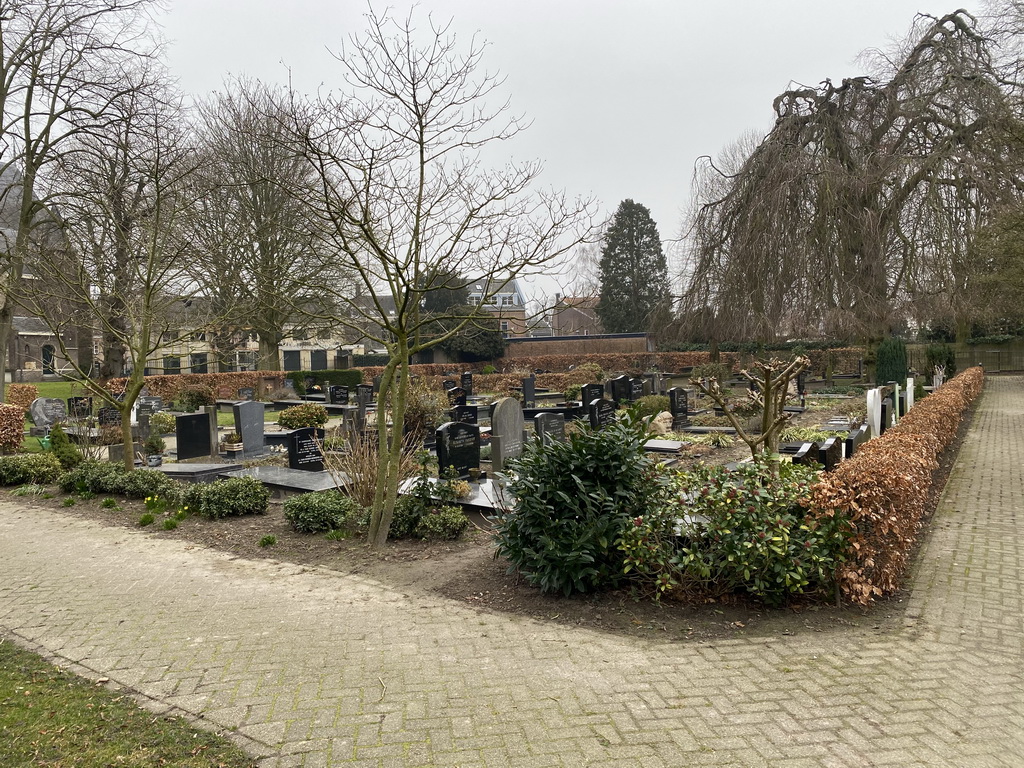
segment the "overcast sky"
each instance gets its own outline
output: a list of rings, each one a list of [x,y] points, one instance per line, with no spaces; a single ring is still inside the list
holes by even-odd
[[[918,11],[940,16],[963,5],[931,0],[687,0],[505,0],[421,0],[417,13],[453,23],[453,30],[467,38],[476,32],[490,43],[483,62],[507,77],[505,89],[514,109],[534,122],[510,147],[518,158],[543,160],[542,182],[575,195],[596,196],[604,213],[611,213],[622,199],[630,198],[649,207],[664,240],[677,236],[689,197],[694,162],[700,155],[713,155],[748,130],[763,134],[771,127],[771,101],[792,82],[812,84],[861,74],[858,53],[904,36]],[[365,29],[366,3],[353,0],[170,0],[164,23],[170,46],[170,65],[187,93],[203,94],[220,88],[226,75],[247,75],[269,82],[286,82],[290,70],[294,85],[306,91],[344,88],[340,67],[327,50],[338,50],[347,36]],[[405,15],[411,3],[391,2],[396,15]]]

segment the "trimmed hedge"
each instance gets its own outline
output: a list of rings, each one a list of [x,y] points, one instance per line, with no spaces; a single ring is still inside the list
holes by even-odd
[[[188,509],[189,513],[215,520],[224,517],[263,514],[267,511],[270,495],[269,491],[257,478],[235,477],[208,483],[189,484],[181,495],[182,505]]]
[[[179,498],[182,488],[181,484],[159,471],[142,469],[129,470],[119,463],[101,462],[93,460],[86,460],[73,469],[63,474],[58,481],[61,490],[68,493],[86,491],[96,494],[120,495],[130,498],[145,498],[151,496],[159,496],[172,501]]]
[[[173,374],[145,376],[145,384],[151,395],[162,397],[166,401],[176,401],[183,390],[192,387],[210,387],[216,393],[220,387],[228,387],[235,393],[242,388],[251,388],[260,393],[262,379],[270,378],[282,383],[286,372],[261,370],[257,371],[231,372],[204,374]],[[124,391],[128,380],[124,378],[109,379],[105,386],[110,393],[119,393]],[[284,384],[275,384],[276,388]]]
[[[6,403],[12,405],[19,407],[24,411],[27,411],[32,402],[38,397],[38,389],[34,384],[16,383],[11,383],[6,385]]]
[[[354,369],[341,369],[309,371],[295,371],[286,373],[285,377],[293,382],[297,394],[302,395],[306,393],[305,382],[307,377],[325,388],[331,385],[347,386],[352,389],[363,382],[363,370],[352,368]]]
[[[811,503],[815,514],[821,516],[844,515],[850,519],[853,529],[846,562],[839,568],[838,581],[842,593],[854,603],[867,604],[879,596],[892,593],[900,586],[923,522],[926,501],[933,486],[933,475],[940,453],[954,441],[964,413],[983,389],[984,371],[975,367],[965,371],[913,407],[897,426],[863,445],[852,458],[842,462],[813,487]]]
[[[41,453],[39,454],[22,454],[0,457],[0,485],[7,486],[20,485],[28,483],[43,484],[49,484],[55,482],[62,472],[61,463],[53,453]]]
[[[25,410],[18,405],[1,404],[0,409],[0,450],[7,453],[12,453],[20,449],[24,436],[24,428]]]
[[[296,531],[304,533],[315,533],[336,530],[353,530],[359,528],[366,511],[352,498],[336,490],[325,490],[296,495],[285,500],[283,504],[284,516]]]

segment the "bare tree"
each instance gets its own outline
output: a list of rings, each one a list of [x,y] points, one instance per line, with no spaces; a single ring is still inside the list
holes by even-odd
[[[908,44],[888,56],[876,55],[876,75],[791,89],[775,99],[775,127],[733,173],[722,173],[708,164],[698,172],[708,183],[694,221],[695,248],[682,313],[698,322],[732,316],[731,335],[769,341],[781,333],[827,333],[846,338],[884,335],[927,307],[945,306],[961,326],[970,315],[973,303],[970,241],[992,207],[1018,197],[1021,154],[1007,151],[1017,121],[987,41],[971,16],[961,10],[940,18],[919,16]]]
[[[199,163],[193,148],[187,144],[181,100],[168,90],[165,77],[154,67],[122,75],[133,86],[108,106],[106,124],[69,140],[51,177],[47,198],[60,214],[62,246],[58,251],[39,249],[27,263],[36,274],[48,273],[48,281],[24,300],[50,327],[66,357],[70,357],[63,338],[69,325],[86,324],[101,334],[104,357],[102,379],[89,379],[91,372],[71,363],[90,391],[120,411],[126,468],[133,467],[131,411],[144,385],[144,371],[157,350],[187,339],[211,320],[203,316],[198,287],[187,270],[192,239],[186,225],[194,188],[189,179]],[[79,311],[72,315],[47,310],[55,301],[70,301]],[[128,378],[123,389],[113,392],[104,383],[105,379],[124,375]]]
[[[17,288],[33,237],[33,227],[53,220],[44,212],[49,204],[40,194],[40,181],[74,135],[102,127],[109,105],[127,90],[122,74],[131,68],[130,62],[153,55],[156,46],[148,34],[148,13],[153,0],[108,0],[98,3],[87,0],[0,0],[0,174],[9,168],[17,169],[21,183],[0,191],[0,195],[16,195],[17,218],[13,242],[6,245],[0,266],[0,371],[4,371],[14,309],[13,294]],[[4,385],[0,375],[0,396]]]
[[[319,185],[315,201],[329,246],[350,259],[362,296],[336,295],[346,312],[335,317],[336,322],[364,332],[390,354],[381,381],[379,403],[390,403],[392,431],[383,412],[377,418],[380,462],[369,537],[372,547],[386,541],[396,498],[405,404],[409,389],[409,356],[446,340],[483,314],[479,304],[471,314],[428,315],[422,311],[425,294],[431,290],[429,275],[460,274],[485,286],[482,305],[515,278],[537,272],[583,239],[589,225],[588,204],[567,202],[560,194],[527,194],[540,169],[535,162],[487,170],[478,158],[481,148],[511,138],[523,128],[519,119],[507,115],[507,102],[496,101],[501,80],[480,71],[483,46],[475,41],[461,50],[447,26],[431,25],[419,38],[410,16],[403,22],[369,12],[367,33],[353,38],[340,59],[355,93],[344,97],[324,97],[308,105],[298,120],[307,157],[317,170]],[[445,334],[424,334],[424,324],[450,320]]]
[[[196,279],[206,285],[210,299],[224,305],[236,305],[240,310],[220,333],[229,339],[242,329],[257,333],[260,347],[259,368],[277,371],[280,367],[279,345],[288,333],[302,333],[322,323],[329,294],[321,286],[346,281],[345,264],[315,236],[315,219],[306,201],[317,182],[312,166],[304,159],[286,119],[286,94],[256,82],[240,81],[229,83],[229,89],[201,106],[202,124],[200,142],[205,160],[203,176],[206,189],[192,222],[198,253]]]

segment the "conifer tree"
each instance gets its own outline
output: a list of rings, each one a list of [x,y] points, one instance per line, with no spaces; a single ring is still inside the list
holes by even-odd
[[[600,263],[600,296],[596,311],[606,333],[622,333],[648,331],[655,317],[667,310],[669,302],[666,261],[662,249],[659,233],[647,207],[628,198],[620,204],[603,238]]]

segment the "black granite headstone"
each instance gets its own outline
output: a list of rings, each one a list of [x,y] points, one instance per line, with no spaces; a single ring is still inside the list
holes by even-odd
[[[176,416],[176,441],[177,459],[182,460],[200,457],[209,457],[212,449],[211,438],[210,417],[206,412],[196,413]]]
[[[478,405],[457,405],[452,410],[453,421],[471,424],[478,424]]]
[[[67,409],[70,417],[80,419],[87,418],[92,414],[93,398],[89,396],[80,396],[78,397],[71,397],[67,399]]]
[[[644,380],[641,378],[630,378],[630,400],[635,401],[644,396]]]
[[[238,398],[241,400],[251,401],[255,399],[256,392],[254,388],[250,387],[244,387],[238,389]]]
[[[466,405],[467,395],[465,390],[460,387],[456,387],[447,390],[447,396],[449,401],[449,405],[454,407]]]
[[[99,408],[97,415],[98,422],[100,426],[120,425],[121,421],[121,416],[119,410],[111,406]]]
[[[536,381],[534,377],[530,377],[522,380],[522,404],[524,408],[535,407],[536,401],[536,396],[535,389]]]
[[[884,434],[887,429],[891,426],[892,412],[891,398],[887,398],[882,401],[881,408],[881,418],[879,435]]]
[[[288,453],[289,468],[298,470],[311,471],[323,471],[324,467],[322,450],[324,430],[311,427],[294,430],[288,437],[287,449]]]
[[[459,386],[455,380],[451,379],[446,379],[442,381],[442,385],[446,392],[455,388]]]
[[[604,387],[599,383],[588,383],[581,386],[581,402],[586,405],[597,399],[601,399],[604,395]]]
[[[356,388],[356,394],[357,402],[365,405],[372,403],[373,391],[373,385],[359,384]]]
[[[614,423],[617,406],[614,402],[602,398],[591,402],[588,409],[590,425],[595,429],[601,429],[608,425]]]
[[[631,383],[629,377],[623,375],[609,380],[607,383],[607,387],[610,398],[614,403],[630,400],[632,391]]]
[[[668,390],[669,403],[672,420],[672,430],[678,432],[690,424],[688,416],[688,395],[685,389],[678,387],[673,387]]]
[[[459,477],[468,476],[470,468],[480,469],[480,431],[477,425],[454,422],[448,422],[437,429],[436,435],[439,469],[442,473],[452,466]]]
[[[347,386],[337,385],[333,385],[328,388],[329,403],[337,405],[348,405],[349,401],[349,390]]]
[[[473,376],[472,372],[464,372],[460,378],[460,385],[463,390],[465,390],[467,396],[473,396]]]
[[[824,467],[825,471],[830,471],[836,467],[842,459],[843,440],[837,436],[829,438],[823,442],[819,449],[818,462]]]

